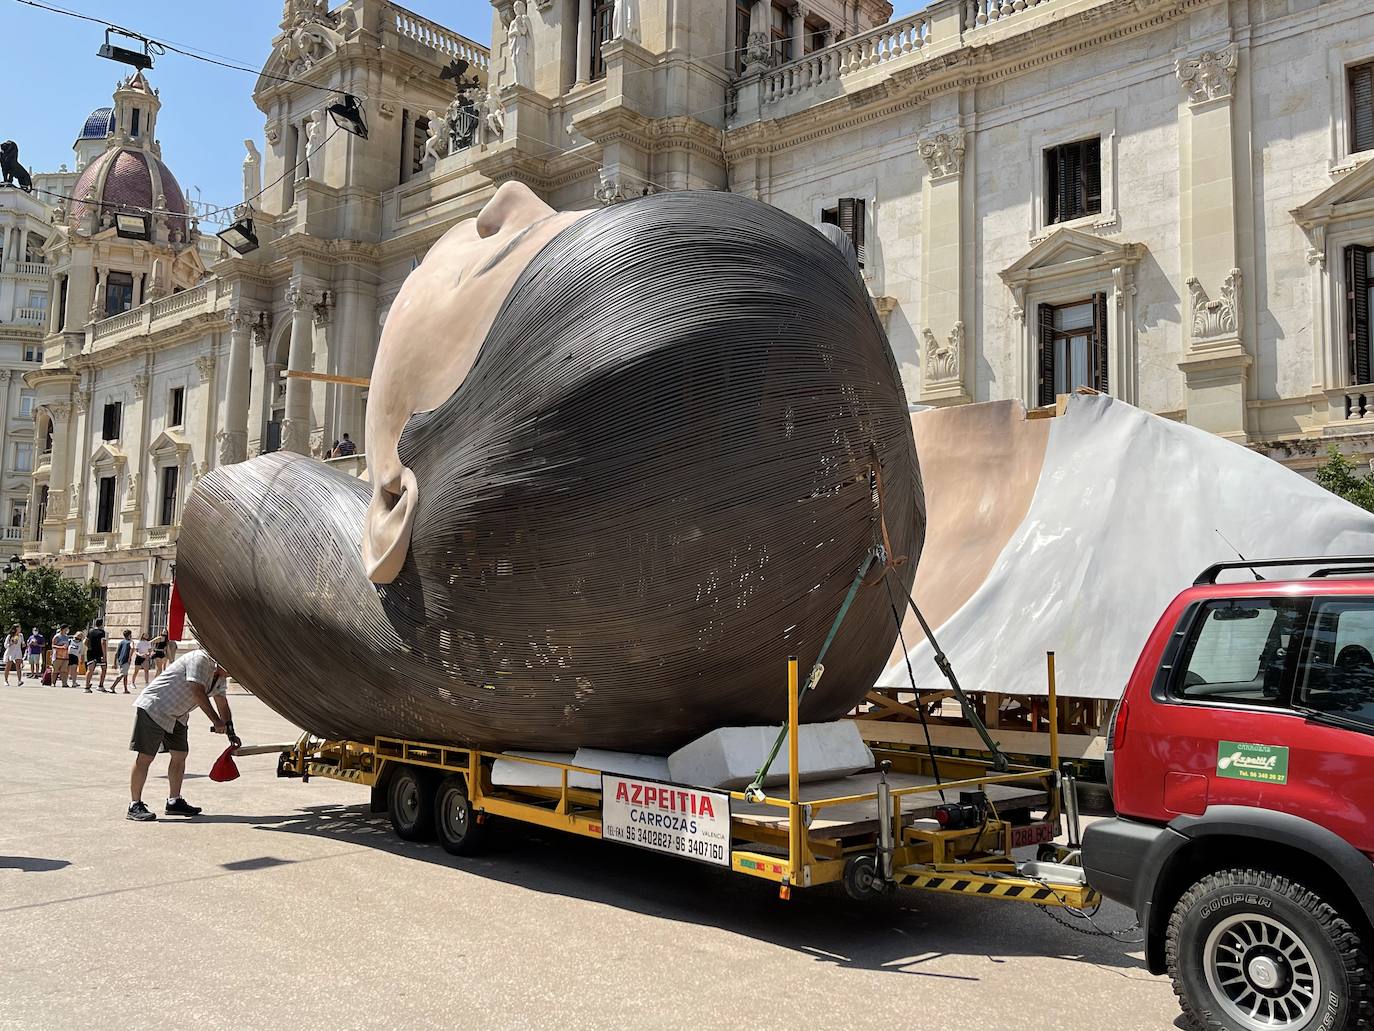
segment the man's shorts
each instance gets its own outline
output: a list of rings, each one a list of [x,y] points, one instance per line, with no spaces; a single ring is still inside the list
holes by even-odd
[[[128,677],[130,665],[127,661],[118,665],[118,668],[120,675]]]
[[[86,666],[102,666],[106,665],[106,660],[104,655],[100,653],[93,653],[87,656],[86,661]]]
[[[143,707],[136,707],[136,718],[130,745],[130,749],[144,755],[156,755],[159,750],[184,753],[189,751],[187,724],[177,721],[172,732],[164,731]]]

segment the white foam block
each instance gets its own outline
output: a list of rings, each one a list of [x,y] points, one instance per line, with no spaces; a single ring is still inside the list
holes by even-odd
[[[665,757],[587,748],[579,748],[573,759],[573,765],[625,776],[657,780],[671,780],[668,761]]]
[[[561,771],[556,768],[521,762],[511,759],[497,758],[492,765],[492,783],[497,786],[561,788]],[[502,754],[507,756],[534,759],[555,763],[574,764],[574,754],[565,753],[510,751]],[[599,776],[574,772],[569,774],[568,783],[570,787],[598,790],[600,786]]]
[[[777,727],[737,727],[716,729],[668,756],[669,779],[673,782],[707,788],[740,789],[749,784],[762,764],[778,733]],[[802,725],[799,738],[799,778],[805,782],[835,779],[874,767],[874,758],[852,720],[842,720],[831,723]],[[789,776],[788,743],[785,737],[764,784],[768,786],[786,784]]]

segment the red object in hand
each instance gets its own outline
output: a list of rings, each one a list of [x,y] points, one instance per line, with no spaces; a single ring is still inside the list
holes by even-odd
[[[231,781],[239,777],[240,773],[233,759],[233,754],[236,746],[231,745],[221,754],[212,766],[209,776],[212,781],[219,782]]]

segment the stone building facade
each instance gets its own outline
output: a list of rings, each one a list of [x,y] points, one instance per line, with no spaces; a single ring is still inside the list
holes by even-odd
[[[154,623],[167,595],[184,492],[205,469],[282,447],[323,457],[344,431],[365,451],[366,386],[382,322],[405,277],[442,233],[478,212],[500,182],[520,178],[557,208],[591,207],[661,190],[728,189],[764,199],[813,224],[834,223],[854,241],[913,403],[940,405],[1017,397],[1032,407],[1083,384],[1310,469],[1328,442],[1374,454],[1374,392],[1369,325],[1374,294],[1374,27],[1357,0],[946,0],[894,22],[884,0],[494,0],[491,49],[383,0],[349,0],[331,12],[313,0],[289,0],[253,97],[266,122],[245,160],[242,220],[251,219],[257,249],[215,252],[170,194],[127,208],[152,220],[152,241],[126,241],[101,221],[122,202],[76,198],[47,243],[54,298],[41,369],[26,377],[38,396],[37,433],[54,444],[35,472],[26,550],[107,584],[114,626]],[[84,156],[81,173],[99,189],[114,150],[142,152],[151,192],[163,176],[151,130],[158,99],[145,82],[120,86],[99,152]],[[327,112],[347,94],[358,98],[367,138],[342,130]],[[100,309],[114,271],[136,279],[128,310]],[[130,135],[133,108],[142,105],[143,141]],[[109,405],[119,404],[120,431],[110,438]],[[359,457],[333,460],[361,472]]]

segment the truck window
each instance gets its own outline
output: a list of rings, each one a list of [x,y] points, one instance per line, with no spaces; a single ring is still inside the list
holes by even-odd
[[[1228,599],[1205,603],[1197,616],[1172,691],[1174,697],[1217,704],[1256,705],[1287,705],[1294,655],[1291,647],[1303,621],[1307,604],[1306,599],[1260,599]]]
[[[1300,676],[1298,703],[1304,707],[1374,728],[1374,599],[1363,598],[1318,600],[1314,604],[1308,649]]]

